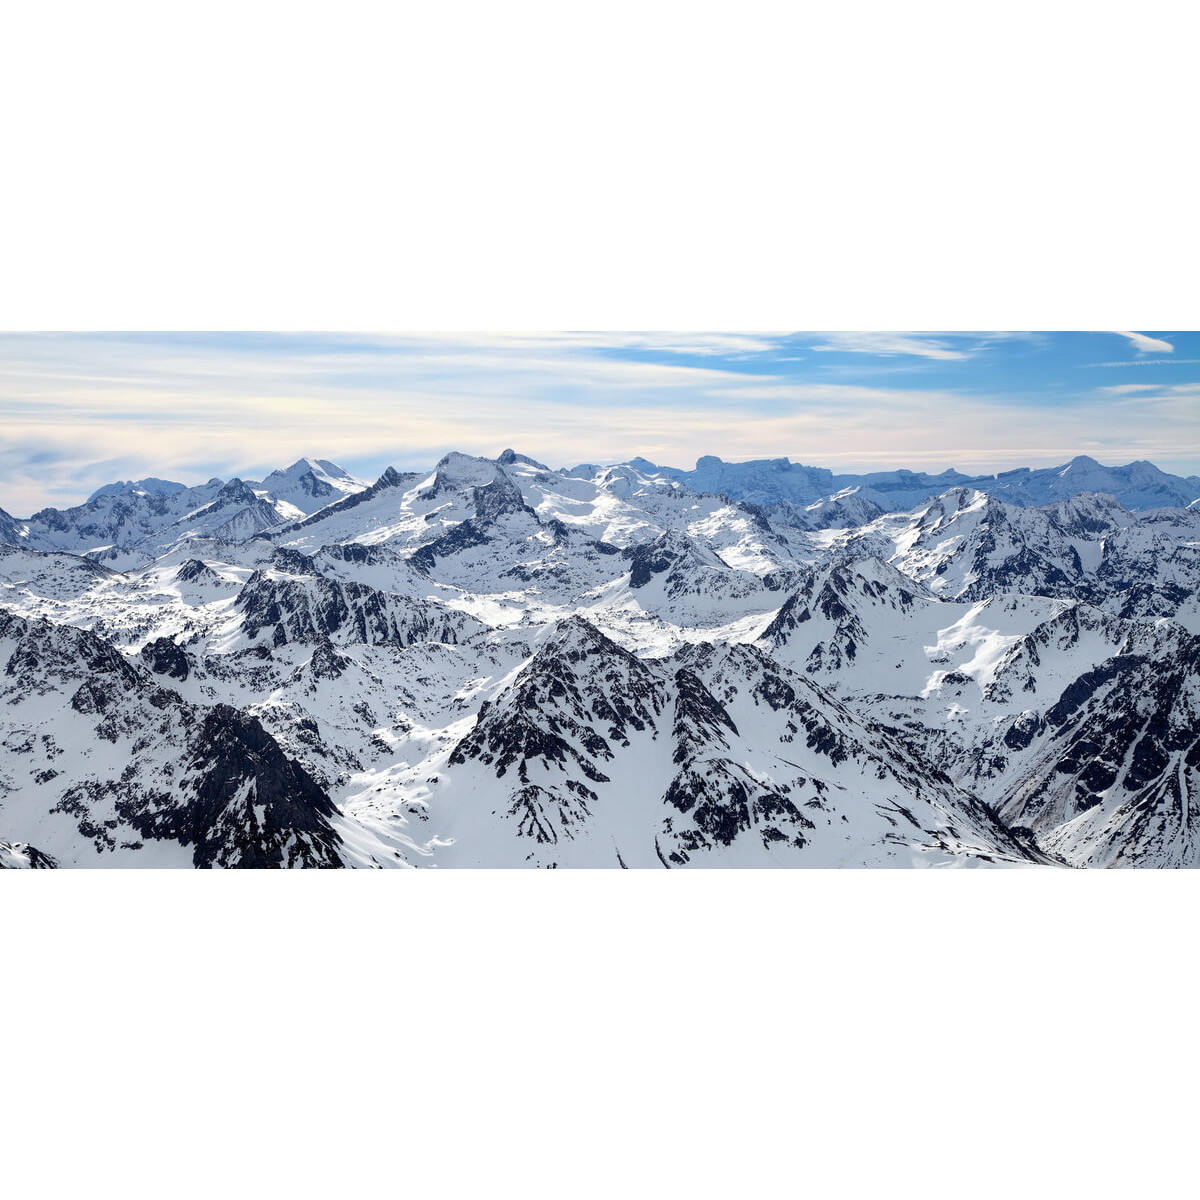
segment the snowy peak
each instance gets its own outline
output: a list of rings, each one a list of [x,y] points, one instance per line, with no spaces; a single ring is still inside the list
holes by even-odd
[[[1113,496],[1088,492],[1082,492],[1067,499],[1046,505],[1045,510],[1055,525],[1067,535],[1084,538],[1107,534],[1134,523],[1135,517]]]
[[[435,603],[384,593],[361,583],[331,580],[319,574],[312,560],[293,553],[292,569],[299,567],[303,574],[286,575],[273,571],[255,570],[238,596],[234,606],[243,613],[243,632],[252,642],[265,631],[269,644],[276,647],[291,643],[308,644],[322,640],[343,644],[394,645],[402,647],[420,641],[454,643],[484,628],[476,620]]]
[[[43,509],[28,521],[30,545],[42,550],[61,550],[103,559],[118,569],[144,565],[182,539],[208,536],[239,542],[281,522],[281,512],[237,477],[227,482],[215,477],[205,485],[159,494],[140,491],[104,494],[75,509]]]
[[[310,474],[317,476],[352,484],[360,483],[348,471],[329,460],[302,457],[288,467],[271,473],[267,478],[277,478],[298,479]]]
[[[978,520],[1003,520],[1005,508],[992,499],[987,493],[977,489],[956,486],[932,499],[921,514],[918,527],[925,531],[935,532],[945,528],[948,523],[960,519],[966,514],[976,514]]]
[[[1170,505],[1185,505],[1196,498],[1195,489],[1187,480],[1166,474],[1148,462],[1138,461],[1121,466],[1107,467],[1088,456],[1080,455],[1060,467],[1033,470],[1019,479],[996,488],[996,493],[1006,500],[1025,505],[1047,503],[1083,492],[1103,493],[1115,497],[1127,508],[1134,510]]]
[[[651,541],[626,547],[620,555],[630,565],[627,579],[628,595],[641,610],[702,628],[725,623],[740,616],[769,608],[773,579],[740,566],[735,568],[703,538],[668,530]],[[776,561],[759,556],[772,566],[777,566]]]
[[[826,469],[793,464],[786,457],[728,464],[716,456],[702,456],[692,471],[654,467],[654,471],[671,477],[700,492],[728,495],[732,498],[758,504],[768,504],[783,500],[799,503],[809,503],[833,492],[835,488],[832,472]],[[630,465],[641,467],[645,460],[634,460]]]
[[[748,867],[790,862],[824,865],[961,853],[1021,860],[1027,856],[981,804],[955,789],[940,771],[926,769],[882,731],[866,726],[832,698],[752,648],[701,644],[666,660],[640,661],[582,622],[560,623],[508,687],[482,709],[476,724],[451,752],[437,788],[494,796],[490,810],[477,807],[456,826],[456,837],[488,837],[512,865],[567,866],[589,861],[634,866],[699,866],[715,860]]]
[[[1055,523],[1054,514],[1045,509],[1024,509],[1004,503],[976,488],[954,488],[908,514],[887,515],[845,535],[840,542],[847,550],[874,553],[940,596],[978,599],[994,593],[1021,590],[1043,595],[1065,595],[1085,576],[1085,563],[1094,567],[1099,559],[1100,547],[1090,548],[1097,528],[1118,528],[1105,524],[1107,509],[1103,503],[1081,502],[1058,513],[1066,528]]]
[[[502,466],[495,460],[451,453],[439,461],[431,481],[417,493],[417,499],[427,505],[436,505],[443,518],[460,519],[471,517],[485,525],[506,513],[525,511],[533,515],[525,504],[521,490]],[[516,464],[519,459],[514,455],[511,463]]]
[[[17,521],[9,514],[0,508],[0,543],[12,545],[22,545],[28,543],[29,534],[27,525]]]
[[[482,769],[487,777],[503,782],[504,801],[499,811],[508,838],[529,839],[529,849],[516,848],[523,858],[538,857],[539,849],[574,840],[580,827],[587,825],[600,798],[596,788],[612,781],[607,771],[631,739],[652,736],[667,702],[665,689],[653,670],[579,618],[558,624],[507,688],[481,708],[474,727],[459,741],[448,758],[448,769]]]
[[[259,496],[250,485],[237,477],[222,485],[212,500],[191,512],[160,533],[155,549],[165,548],[170,542],[166,539],[178,540],[183,538],[212,537],[234,542],[243,541],[280,523],[280,511],[267,500]]]
[[[554,657],[563,656],[574,663],[595,655],[610,656],[628,661],[634,657],[607,636],[595,625],[582,616],[574,615],[547,627],[540,640],[539,651]]]
[[[318,509],[312,514],[277,531],[278,537],[285,538],[298,534],[308,543],[323,535],[327,542],[355,540],[387,524],[401,500],[399,492],[414,485],[422,476],[415,474],[402,474],[389,466],[372,485]]]
[[[765,505],[765,515],[774,524],[809,530],[852,528],[872,522],[884,512],[880,505],[862,495],[859,487],[851,487],[804,505],[785,500]]]
[[[636,589],[646,587],[655,575],[666,574],[665,584],[669,587],[685,586],[689,580],[695,582],[696,571],[728,572],[730,568],[715,552],[691,538],[673,531],[666,531],[650,542],[627,548],[621,554],[630,562],[630,587]]]
[[[915,606],[929,604],[929,596],[914,580],[876,558],[842,559],[811,569],[801,586],[785,601],[761,635],[759,644],[781,653],[787,662],[803,662],[809,672],[841,672],[861,658],[863,649],[874,642],[886,644],[902,629]]]
[[[256,487],[267,495],[268,499],[288,505],[305,515],[309,515],[330,504],[365,490],[367,485],[333,462],[322,459],[301,458],[287,468],[275,471],[265,477]]]
[[[302,459],[285,470],[271,474],[264,486],[234,477],[227,482],[218,477],[194,488],[152,478],[101,487],[85,504],[64,510],[49,508],[36,512],[27,524],[29,545],[45,550],[61,550],[100,557],[120,569],[146,564],[181,538],[214,537],[240,542],[266,529],[297,519],[365,486],[328,460]],[[0,519],[0,540],[8,532]]]
[[[519,454],[510,448],[501,452],[496,461],[503,466],[522,464],[536,468],[542,471],[549,471],[547,466],[527,456]]]
[[[86,500],[85,505],[100,497],[114,495],[169,495],[186,490],[186,484],[149,477],[138,480],[119,481],[105,485],[95,490]]]
[[[256,493],[247,483],[236,477],[227,482],[221,487],[213,501],[196,512],[202,512],[209,508],[243,505],[252,505],[259,499]]]
[[[445,490],[466,490],[485,487],[505,476],[496,460],[451,452],[443,457],[436,465],[434,478],[426,492],[431,499]]]
[[[1200,527],[1193,509],[1168,508],[1132,513],[1110,495],[1083,493],[1035,509],[1009,505],[977,489],[953,489],[908,514],[887,514],[856,529],[825,536],[830,550],[869,553],[884,559],[940,597],[976,600],[1004,592],[1078,598],[1124,611],[1129,607],[1120,595],[1133,589],[1148,589],[1129,611],[1173,615],[1200,583]]]

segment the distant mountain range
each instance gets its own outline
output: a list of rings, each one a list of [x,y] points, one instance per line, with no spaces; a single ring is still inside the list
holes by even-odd
[[[0,519],[0,867],[749,866],[1200,866],[1200,479],[1171,476],[1144,462],[1109,469],[1083,457],[1057,468],[975,477],[894,472],[851,477],[780,460],[730,464],[708,457],[686,472],[645,461],[557,470],[509,450],[492,460],[452,453],[424,471],[386,471],[371,484],[324,459],[303,459],[258,481],[216,478],[194,487],[154,478],[108,484],[80,506]]]
[[[950,469],[936,476],[903,470],[856,475],[835,474],[826,469],[791,463],[787,458],[730,463],[707,455],[690,471],[656,466],[638,458],[631,465],[667,475],[701,492],[719,493],[758,504],[790,503],[804,505],[853,495],[879,507],[879,511],[900,511],[953,487],[970,487],[1022,507],[1037,506],[1087,492],[1109,494],[1130,510],[1191,504],[1200,498],[1200,476],[1183,478],[1165,473],[1149,462],[1139,461],[1116,467],[1106,467],[1084,455],[1060,466],[1040,469],[1020,468],[993,475],[968,476]]]

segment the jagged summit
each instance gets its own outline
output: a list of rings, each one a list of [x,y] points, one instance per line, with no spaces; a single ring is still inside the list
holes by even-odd
[[[546,627],[533,641],[541,652],[579,656],[598,653],[624,656],[628,653],[584,616],[580,614],[574,614]]]
[[[310,515],[329,504],[364,490],[367,484],[329,460],[304,457],[298,460],[286,468],[272,472],[254,487],[281,510],[295,509],[299,514]]]
[[[520,454],[509,448],[501,452],[496,461],[502,465],[514,465],[518,463],[534,467],[540,470],[546,471],[550,469],[545,465],[530,457]]]
[[[302,457],[287,467],[274,472],[266,478],[277,477],[297,478],[307,473],[321,474],[337,478],[353,479],[352,475],[337,464],[325,459],[316,459],[309,457]]]
[[[19,522],[8,513],[0,508],[0,544],[18,545],[27,544],[29,535],[26,523]]]

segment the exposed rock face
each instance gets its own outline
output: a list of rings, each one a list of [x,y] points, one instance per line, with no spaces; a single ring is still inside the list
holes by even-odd
[[[73,865],[104,865],[96,860],[112,855],[122,862],[149,843],[165,843],[168,853],[149,857],[176,865],[241,867],[341,865],[338,837],[328,820],[336,811],[328,795],[299,764],[287,756],[258,720],[223,703],[204,709],[157,685],[113,646],[88,631],[29,620],[0,609],[0,661],[4,662],[3,702],[9,770],[0,783],[4,796],[0,820],[35,827],[73,847]],[[180,648],[164,638],[148,644],[141,657],[164,673],[187,678],[187,660]],[[28,846],[13,853],[32,866],[56,865],[54,856]]]
[[[0,840],[0,869],[53,869],[58,865],[54,860],[34,847],[18,843],[16,844]]]
[[[764,854],[798,854],[812,844],[814,862],[836,846],[848,862],[857,861],[859,838],[888,840],[898,825],[892,813],[906,813],[919,853],[947,851],[962,838],[978,838],[978,854],[1028,862],[1038,855],[1010,834],[987,806],[955,788],[942,771],[923,767],[884,733],[865,726],[812,684],[779,668],[765,654],[749,649],[697,645],[662,663],[641,662],[577,618],[559,628],[510,687],[482,709],[475,725],[448,756],[449,768],[479,767],[499,784],[504,800],[492,815],[519,842],[512,852],[537,865],[569,865],[591,849],[602,831],[630,818],[612,809],[625,796],[663,866],[698,864],[727,850],[748,866]],[[829,785],[828,774],[842,767],[856,780],[853,793]],[[734,718],[735,707],[748,714],[743,724]]]
[[[1171,651],[1149,655],[1134,647],[1105,661],[1069,684],[1039,723],[1022,731],[1015,741],[1031,763],[1001,810],[1010,823],[1030,828],[1048,848],[1076,866],[1118,866],[1150,861],[1163,866],[1194,865],[1200,828],[1200,639],[1184,636]]]
[[[236,605],[244,614],[243,632],[252,640],[266,629],[275,645],[291,642],[310,643],[323,638],[346,642],[407,645],[415,641],[455,642],[483,627],[464,615],[438,605],[384,593],[363,584],[330,580],[317,573],[311,559],[306,560],[305,570],[312,577],[282,578],[259,571],[253,574],[237,598]]]
[[[189,795],[184,804],[171,803],[164,809],[151,802],[128,814],[130,822],[146,837],[171,838],[194,847],[194,866],[278,867],[340,867],[338,840],[327,820],[336,812],[328,796],[299,765],[287,758],[259,722],[221,704],[205,714],[188,745],[189,757],[185,760],[179,789]]]
[[[150,671],[156,674],[179,680],[186,680],[190,672],[190,665],[186,652],[170,639],[164,636],[146,644],[140,652],[140,657]]]

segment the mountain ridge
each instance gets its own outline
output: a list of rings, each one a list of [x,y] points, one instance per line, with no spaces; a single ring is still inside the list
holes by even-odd
[[[857,474],[835,473],[824,468],[804,466],[784,458],[727,463],[714,456],[701,456],[693,470],[655,466],[639,459],[642,469],[651,468],[700,491],[717,491],[760,504],[787,502],[809,505],[837,495],[853,494],[888,511],[900,511],[953,487],[972,487],[1019,506],[1035,506],[1085,492],[1110,494],[1131,510],[1191,504],[1200,499],[1200,478],[1170,475],[1144,460],[1107,468],[1086,455],[1078,455],[1067,463],[1045,468],[1020,467],[992,474],[967,475],[950,468],[936,476],[904,469]]]

